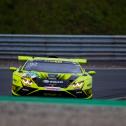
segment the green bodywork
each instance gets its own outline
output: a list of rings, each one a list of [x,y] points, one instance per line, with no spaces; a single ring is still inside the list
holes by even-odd
[[[86,59],[73,59],[57,58],[53,58],[37,57],[19,56],[19,60],[26,61],[26,63],[22,66],[20,68],[10,67],[10,68],[13,72],[12,90],[12,94],[16,96],[50,96],[67,97],[84,98],[88,99],[92,98],[92,77],[91,75],[95,74],[95,71],[91,71],[87,72],[82,68],[80,64],[84,64],[87,62]],[[24,68],[25,64],[29,61],[33,61],[36,60],[44,60],[52,62],[52,61],[56,63],[60,62],[65,61],[78,64],[81,70],[81,73],[54,73],[39,71],[26,71]],[[50,74],[56,76],[57,80],[50,80],[48,79]],[[54,83],[47,86],[46,87],[46,83]],[[35,79],[38,78],[40,79],[41,83]],[[73,76],[75,79],[71,81],[70,80]],[[45,85],[41,86],[42,81]],[[65,87],[63,84],[63,83],[67,83]],[[38,84],[39,83],[41,84]],[[61,85],[63,86],[60,86]]]

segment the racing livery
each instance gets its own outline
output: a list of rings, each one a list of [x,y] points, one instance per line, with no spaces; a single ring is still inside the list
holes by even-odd
[[[25,56],[18,56],[18,60],[25,61],[24,65],[18,68],[12,67],[9,68],[13,71],[12,88],[12,95],[17,96],[46,96],[67,97],[84,98],[88,99],[92,98],[92,77],[91,75],[95,74],[95,71],[91,71],[87,72],[83,69],[81,65],[87,63],[87,59],[77,59],[57,58],[37,57]]]

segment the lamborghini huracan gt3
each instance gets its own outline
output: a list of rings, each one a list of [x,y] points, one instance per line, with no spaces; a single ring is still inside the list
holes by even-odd
[[[67,97],[84,98],[88,99],[92,98],[92,77],[91,75],[95,74],[95,71],[92,71],[86,72],[85,69],[80,65],[88,63],[86,59],[77,59],[57,58],[37,57],[25,56],[18,56],[18,60],[25,61],[24,65],[18,68],[14,67],[10,67],[10,68],[13,72],[12,87],[12,94],[15,96],[44,96]]]

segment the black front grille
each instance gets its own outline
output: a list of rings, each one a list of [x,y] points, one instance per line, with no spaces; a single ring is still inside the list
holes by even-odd
[[[40,96],[55,97],[72,97],[81,98],[85,98],[91,95],[92,94],[88,95],[86,94],[81,90],[67,90],[67,92],[65,91],[56,91],[52,90],[54,91],[50,90],[39,90],[35,88],[25,87],[23,87],[18,91],[16,93],[22,96]]]
[[[36,90],[35,88],[32,88],[24,86],[25,87],[22,87],[19,91],[18,89],[17,94],[22,95],[20,96],[25,96],[30,93]]]
[[[43,90],[39,90],[39,91],[29,94],[29,96],[42,96],[47,97],[45,96],[50,97],[69,97],[82,98],[86,98],[87,96],[84,92],[80,90],[80,94],[79,92],[78,94],[79,90],[77,91],[78,90],[68,91],[69,92],[73,94],[66,93],[68,92],[60,91],[51,91]]]
[[[42,96],[47,97],[45,96],[50,97],[73,97],[73,96],[65,92],[60,91],[62,92],[54,91],[49,91],[45,90],[41,91],[42,90],[35,92],[29,95],[30,96]]]
[[[69,80],[62,81],[64,82],[62,83],[52,83],[54,84],[50,83],[45,83],[44,84],[43,79],[39,78],[35,78],[33,79],[36,84],[40,87],[48,86],[52,87],[56,87],[67,88],[69,86],[70,82]],[[58,80],[57,79],[57,81],[58,81]]]

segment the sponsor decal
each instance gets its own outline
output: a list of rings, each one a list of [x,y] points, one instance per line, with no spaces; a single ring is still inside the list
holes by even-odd
[[[51,87],[45,86],[46,90],[48,90],[59,91],[60,89],[60,87]]]
[[[37,74],[34,72],[25,72],[27,73],[23,73],[22,77],[28,77],[33,78],[37,77]]]
[[[43,80],[43,83],[47,83],[46,84],[48,83],[53,84],[63,84],[63,81],[51,80]]]
[[[45,60],[44,62],[57,63],[62,63],[62,61],[58,60]]]
[[[62,81],[54,81],[50,80],[49,82],[53,84],[62,84],[64,82]]]
[[[43,83],[49,83],[49,80],[43,80]]]
[[[22,91],[30,91],[28,89],[24,88],[22,88]]]

